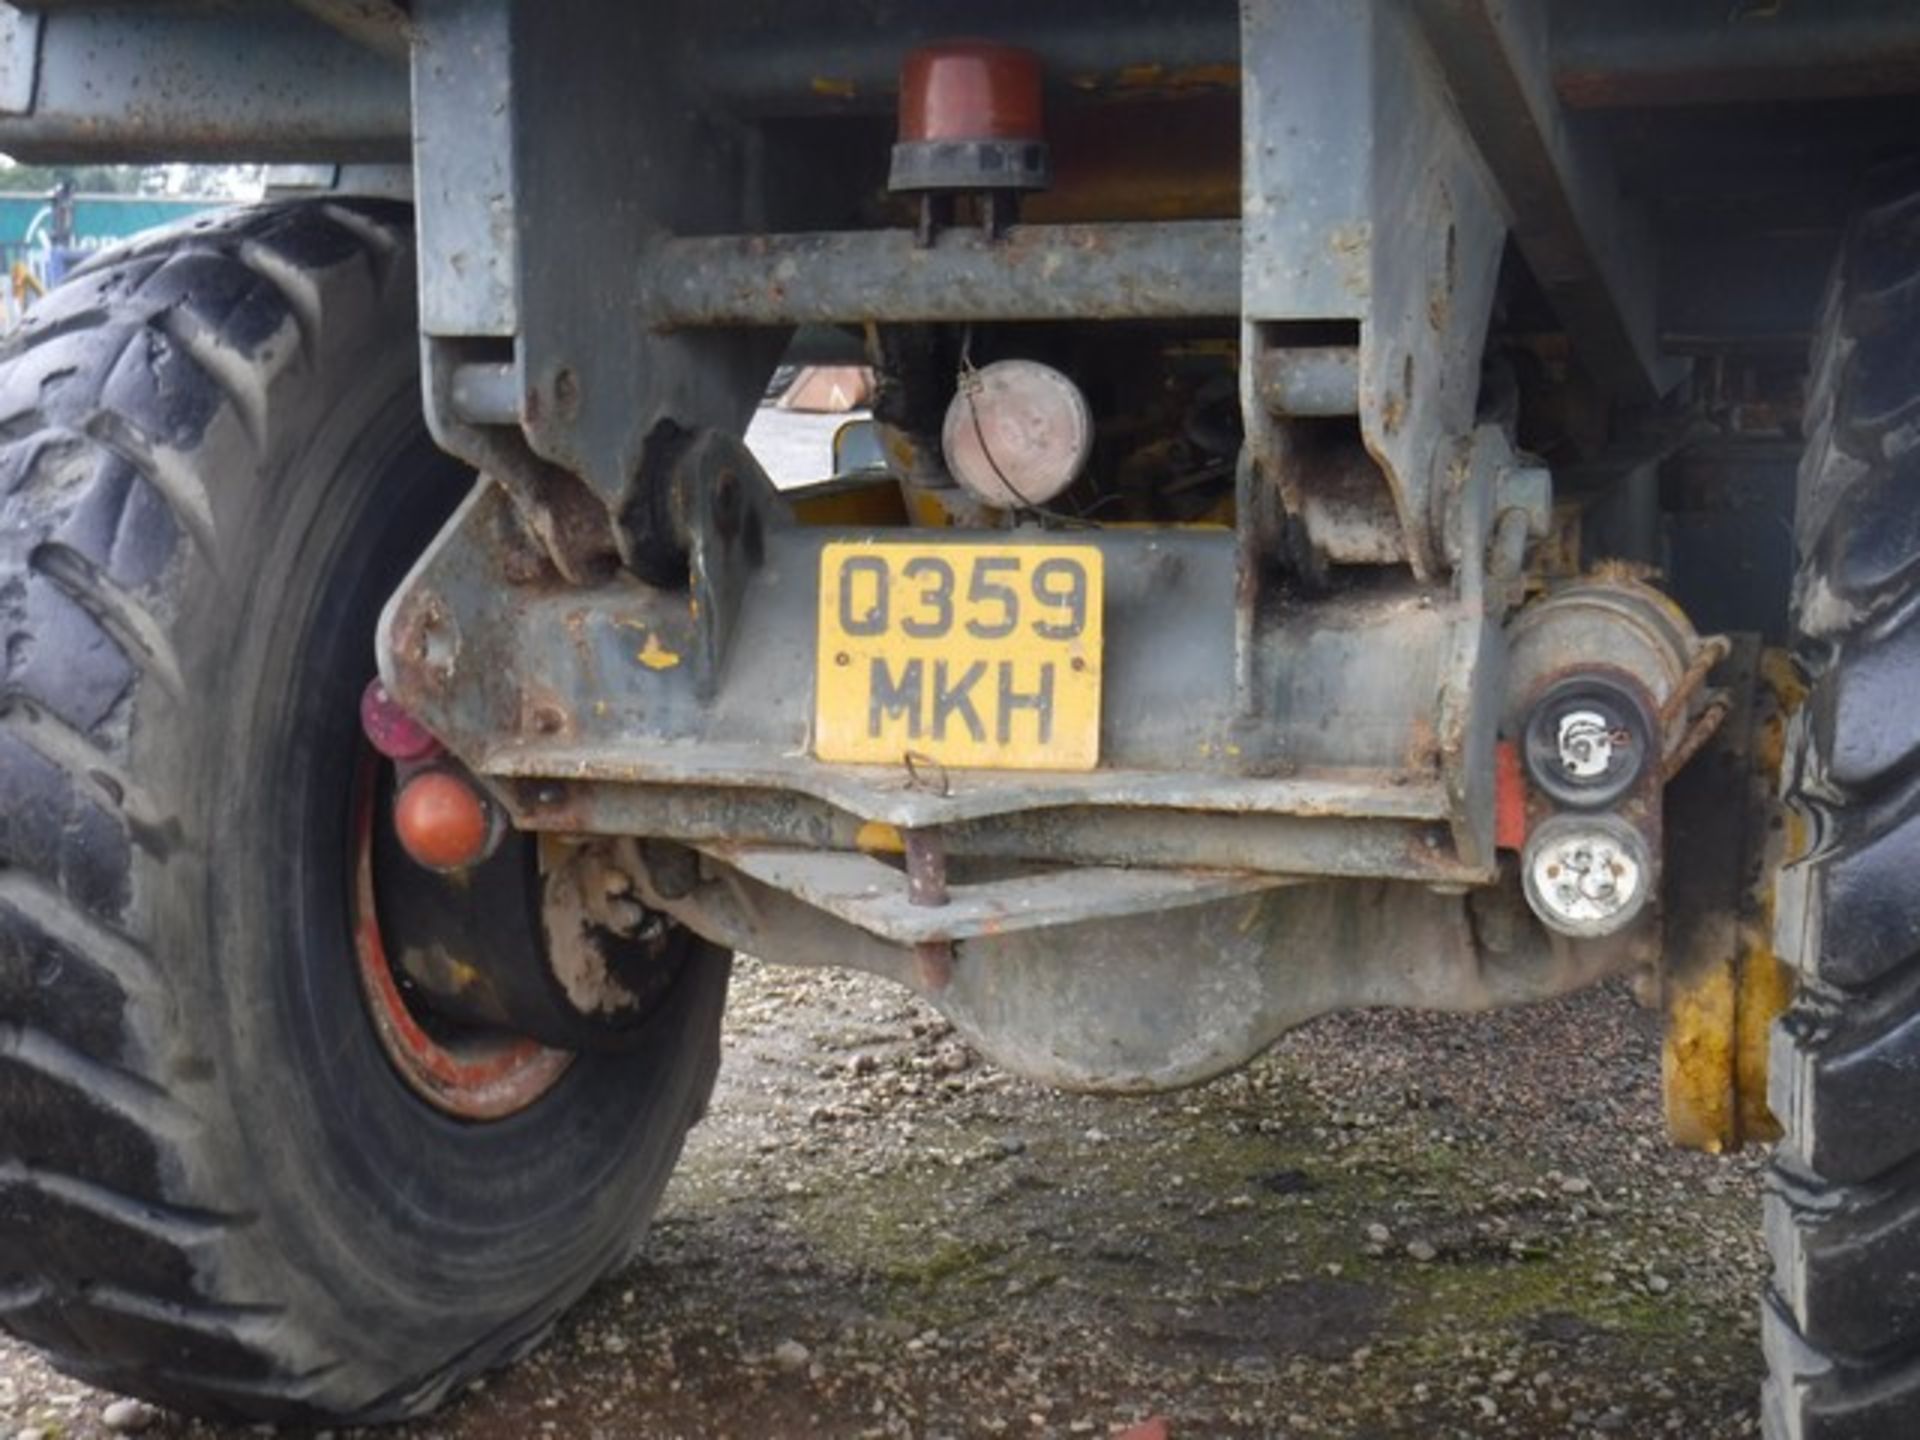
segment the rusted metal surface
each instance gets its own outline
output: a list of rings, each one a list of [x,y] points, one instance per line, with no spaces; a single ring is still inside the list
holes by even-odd
[[[1460,709],[1466,730],[1449,727],[1446,695],[1469,696],[1484,618],[1475,606],[1417,586],[1384,585],[1266,618],[1254,639],[1259,706],[1250,716],[1234,700],[1236,625],[1230,535],[1205,531],[1082,531],[1110,555],[1103,769],[1077,774],[955,771],[936,786],[909,766],[824,765],[809,756],[812,636],[821,549],[847,532],[801,528],[714,483],[691,494],[692,589],[649,586],[622,576],[582,590],[558,584],[549,572],[513,570],[508,501],[482,486],[388,610],[383,667],[394,693],[491,777],[522,782],[504,792],[523,826],[654,832],[620,809],[620,788],[681,791],[677,826],[722,824],[716,792],[739,790],[812,798],[850,818],[914,828],[1035,814],[1023,843],[1040,859],[1054,843],[1089,846],[1097,812],[1186,811],[1199,824],[1128,836],[1150,863],[1458,878],[1488,874],[1490,854],[1464,862],[1446,834],[1476,797],[1446,781],[1492,739],[1490,707]],[[1247,827],[1247,859],[1233,854],[1232,817],[1298,822]],[[788,814],[781,824],[834,832],[840,821]],[[1177,853],[1188,834],[1214,859]],[[1491,795],[1470,828],[1491,827]],[[1450,743],[1420,744],[1421,725]],[[729,580],[711,561],[728,554]]]
[[[932,994],[944,989],[951,980],[954,955],[950,923],[963,917],[952,912],[944,837],[938,829],[923,828],[904,831],[902,848],[907,880],[905,898],[910,910],[941,910],[941,919],[948,922],[937,934],[911,933],[904,935],[887,929],[878,915],[862,915],[854,922],[886,939],[904,939],[912,945],[922,988]],[[899,885],[890,872],[881,876],[866,875],[864,885],[857,879],[854,886],[882,903],[899,900]],[[802,863],[844,864],[863,867],[873,864],[862,857],[801,856]],[[831,913],[844,913],[819,895],[803,897]],[[753,873],[750,863],[742,867]]]
[[[1835,0],[1809,5],[1685,6],[1659,0],[1541,7],[1553,18],[1542,63],[1560,100],[1574,108],[1689,105],[1907,94],[1920,87],[1920,21],[1901,0]],[[259,159],[262,144],[298,144],[310,155],[338,158],[336,146],[374,141],[399,156],[407,144],[407,81],[403,67],[372,67],[355,83],[356,107],[330,103],[339,91],[302,97],[272,82],[277,73],[314,78],[301,57],[288,69],[273,7],[168,6],[157,16],[136,14],[131,6],[69,1],[45,7],[60,34],[55,46],[86,54],[69,36],[101,40],[168,63],[193,81],[170,100],[153,96],[137,126],[141,139],[177,156],[196,142],[208,158]],[[728,41],[675,57],[702,101],[747,122],[803,117],[883,116],[896,105],[901,56],[916,45],[949,38],[955,26],[938,11],[897,13],[877,27],[865,12],[819,2],[804,9],[745,0],[725,10]],[[1151,110],[1157,102],[1232,99],[1241,82],[1241,50],[1234,6],[1216,0],[1198,5],[1071,6],[971,5],[964,32],[1032,48],[1073,95],[1101,100],[1103,110]],[[35,145],[54,136],[72,158],[126,159],[133,116],[117,123],[102,102],[61,87],[44,96],[36,124],[5,134],[7,151],[37,160],[51,158]],[[358,47],[370,58],[392,61],[425,26],[395,0],[295,0],[316,22],[290,33],[311,34],[324,23],[339,32],[338,59]],[[226,53],[197,40],[192,31],[254,46],[248,66],[194,64]],[[28,108],[31,90],[3,107],[14,115]]]
[[[418,907],[404,915],[383,914],[377,881],[377,859],[384,821],[378,801],[377,767],[369,751],[356,776],[351,841],[352,921],[358,977],[376,1037],[390,1064],[408,1087],[432,1106],[466,1121],[502,1120],[530,1106],[559,1082],[573,1061],[572,1054],[503,1028],[474,1029],[437,1037],[420,1024],[400,986],[402,976],[456,1002],[455,1014],[487,1024],[499,1019],[492,1008],[497,999],[470,962],[476,952],[459,942],[473,939],[460,924],[430,931],[415,923]],[[444,884],[435,876],[427,885]]]
[[[1407,562],[1407,541],[1384,474],[1354,436],[1335,446],[1305,443],[1292,450],[1293,470],[1301,497],[1301,515],[1317,548],[1333,564],[1395,565]]]
[[[968,938],[956,943],[953,970],[940,987],[925,985],[911,947],[892,943],[770,885],[711,861],[701,882],[670,898],[650,873],[641,878],[646,898],[714,942],[799,965],[850,967],[888,976],[922,991],[982,1053],[1006,1070],[1049,1084],[1085,1090],[1142,1092],[1187,1086],[1234,1069],[1296,1025],[1329,1011],[1361,1005],[1478,1010],[1566,993],[1645,961],[1644,947],[1626,939],[1582,943],[1549,936],[1527,918],[1514,884],[1470,898],[1403,884],[1344,882],[1285,886],[1112,919]],[[1205,965],[1168,962],[1203,955]]]
[[[1505,228],[1495,197],[1404,6],[1307,2],[1242,7],[1243,412],[1252,464],[1298,515],[1297,489],[1288,475],[1289,422],[1272,415],[1260,376],[1292,362],[1267,358],[1270,352],[1326,346],[1328,326],[1343,327],[1335,343],[1357,344],[1359,428],[1394,500],[1409,561],[1417,575],[1433,578],[1445,569],[1439,542],[1442,452],[1474,429],[1479,360],[1490,316]],[[1314,144],[1278,143],[1276,136],[1310,136]]]
[[[464,358],[462,344],[428,338],[424,346],[428,410],[438,444],[482,472],[511,498],[514,514],[494,516],[489,543],[506,572],[529,578],[547,565],[570,583],[587,584],[611,570],[619,558],[619,539],[609,510],[579,477],[535,455],[516,425],[474,423],[465,416],[454,391],[464,375],[469,402],[496,403],[505,384],[498,361],[481,364]],[[503,367],[517,381],[517,368]],[[476,371],[481,377],[476,394]]]
[[[1232,221],[1173,221],[1063,226],[1014,226],[998,242],[963,228],[943,231],[932,247],[920,247],[909,230],[776,235],[728,235],[664,239],[647,248],[638,261],[647,294],[645,316],[658,329],[874,322],[1223,317],[1240,312],[1239,229]]]
[[[1021,215],[1030,222],[1056,224],[1130,220],[1233,219],[1240,210],[1238,68],[1230,68],[1231,83],[1208,90],[1181,83],[1177,72],[1167,71],[1174,103],[1056,108],[1048,118],[1055,173],[1049,190],[1024,197]]]
[[[777,118],[815,114],[884,114],[896,104],[901,56],[916,46],[952,38],[957,33],[1015,44],[1036,51],[1050,72],[1075,93],[1115,99],[1234,88],[1238,81],[1234,6],[1221,0],[1174,6],[1131,0],[1078,9],[1056,4],[1041,9],[1012,0],[970,4],[962,19],[940,6],[890,11],[888,27],[873,27],[865,12],[823,0],[777,5],[755,0],[740,18],[736,38],[719,53],[699,57],[701,91],[732,111],[749,116]]]
[[[944,839],[938,829],[921,827],[904,831],[903,852],[906,869],[906,899],[911,906],[918,908],[940,908],[948,906],[951,900],[947,871],[947,856]]]
[[[1285,876],[1306,874],[1398,878],[1457,885],[1486,883],[1489,869],[1462,862],[1444,820],[1162,809],[1145,800],[1094,805],[1061,803],[1043,789],[1026,792],[1021,809],[1006,809],[1007,795],[991,796],[998,809],[981,818],[942,827],[951,857],[1095,866],[1162,866]],[[512,788],[526,799],[514,815],[521,827],[567,833],[646,834],[702,845],[729,843],[853,850],[864,827],[893,827],[889,820],[862,820],[857,813],[808,796],[714,785],[548,780]],[[862,804],[860,794],[847,794],[848,804]]]

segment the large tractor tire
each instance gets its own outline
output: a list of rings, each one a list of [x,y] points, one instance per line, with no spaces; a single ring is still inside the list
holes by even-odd
[[[1920,167],[1887,175],[1849,229],[1816,344],[1796,523],[1801,559],[1795,595],[1797,642],[1813,685],[1796,724],[1786,780],[1791,861],[1779,880],[1777,942],[1797,973],[1796,998],[1775,1032],[1769,1089],[1783,1127],[1765,1217],[1774,1274],[1763,1317],[1770,1373],[1763,1406],[1772,1440],[1909,1440],[1920,1433]]]
[[[440,1025],[385,971],[369,879],[372,758],[357,720],[379,607],[472,482],[426,435],[419,400],[412,241],[402,206],[329,203],[258,207],[198,223],[97,261],[48,298],[0,350],[0,1323],[76,1377],[206,1416],[277,1421],[376,1421],[411,1415],[534,1344],[567,1305],[630,1253],[714,1081],[728,957],[689,940],[663,997],[623,1049],[577,1055]],[[396,1043],[448,1086],[429,1095]]]

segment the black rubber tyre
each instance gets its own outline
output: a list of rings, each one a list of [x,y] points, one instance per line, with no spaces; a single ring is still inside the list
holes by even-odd
[[[1795,859],[1779,879],[1777,944],[1798,973],[1795,1000],[1773,1035],[1770,1100],[1786,1131],[1773,1170],[1765,1224],[1775,1272],[1762,1317],[1769,1364],[1764,1420],[1773,1440],[1862,1440],[1920,1435],[1920,167],[1886,173],[1849,230],[1816,347],[1796,522],[1802,559],[1794,597],[1799,646],[1813,686],[1795,725],[1785,784]]]
[[[263,207],[206,220],[98,261],[46,300],[0,352],[0,1281],[0,1320],[74,1376],[200,1414],[259,1420],[384,1420],[424,1411],[461,1383],[531,1347],[567,1305],[631,1251],[714,1081],[728,960],[704,947],[683,970],[633,1053],[582,1055],[533,1107],[499,1122],[460,1123],[405,1088],[379,1046],[360,994],[348,929],[348,841],[359,688],[369,679],[377,608],[471,481],[427,439],[419,409],[412,245],[404,207],[327,203]]]

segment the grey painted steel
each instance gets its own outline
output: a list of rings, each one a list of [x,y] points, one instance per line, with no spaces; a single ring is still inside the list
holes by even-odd
[[[302,11],[268,5],[245,12],[122,7],[98,10],[64,6],[0,32],[5,57],[0,94],[11,103],[31,84],[32,109],[0,118],[0,148],[19,159],[51,163],[103,159],[127,162],[238,158],[267,161],[390,161],[406,159],[409,113],[405,66],[366,49]]]
[[[635,261],[660,234],[742,233],[756,228],[763,195],[753,170],[756,142],[752,133],[697,104],[691,60],[712,17],[704,4],[651,5],[610,27],[597,0],[541,0],[537,23],[526,6],[517,12],[509,113],[513,116],[519,237],[520,360],[531,405],[522,419],[528,442],[537,455],[583,478],[612,506],[624,505],[641,471],[658,465],[664,428],[743,434],[786,338],[778,332],[661,336],[644,323],[645,278]],[[603,197],[586,224],[578,208],[584,195]]]
[[[452,404],[459,417],[475,424],[507,426],[518,423],[520,408],[520,389],[517,371],[513,365],[499,362],[469,362],[452,368]]]
[[[1228,220],[1059,226],[1014,226],[996,243],[971,228],[949,227],[926,249],[907,230],[665,239],[648,248],[641,261],[649,319],[658,328],[876,322],[1136,318],[1232,317],[1240,310],[1239,225]]]
[[[1330,417],[1358,415],[1360,407],[1360,354],[1358,345],[1304,345],[1263,351],[1257,358],[1258,373],[1255,379],[1263,404],[1277,416]]]
[[[998,247],[962,231],[923,251],[903,232],[772,234],[771,180],[755,171],[739,131],[707,123],[693,97],[707,20],[674,6],[649,13],[647,24],[596,32],[592,0],[542,6],[537,24],[501,0],[434,0],[420,14],[416,67],[425,178],[439,137],[478,135],[507,171],[447,186],[422,178],[426,330],[437,337],[516,336],[525,447],[581,481],[620,521],[613,537],[630,565],[662,539],[645,491],[679,435],[710,429],[738,433],[789,324],[921,320],[973,321],[1243,315],[1251,358],[1293,347],[1300,322],[1351,321],[1358,335],[1357,393],[1363,436],[1385,475],[1400,530],[1328,547],[1329,554],[1403,555],[1422,579],[1444,573],[1436,495],[1446,447],[1469,432],[1503,231],[1493,196],[1405,5],[1311,0],[1243,7],[1245,185],[1237,273],[1232,221],[1030,229]],[[1306,510],[1286,450],[1250,379],[1245,407],[1255,468],[1297,517]],[[458,433],[457,417],[436,417],[437,432],[481,466],[502,442]],[[587,226],[571,224],[570,209],[588,191],[618,197]],[[449,59],[479,49],[495,55],[495,68],[470,76]],[[430,398],[451,387],[430,375]]]
[[[10,5],[0,4],[0,116],[12,117],[28,113],[32,108],[38,68],[42,19],[40,14],[25,12]]]
[[[719,846],[707,852],[748,877],[788,894],[894,944],[912,945],[1010,934],[1103,918],[1146,914],[1256,892],[1282,882],[1271,877],[1142,868],[1100,867],[1058,869],[981,884],[951,883],[944,899],[934,904],[916,903],[899,870],[867,856],[782,848]]]
[[[936,803],[902,807],[925,825],[939,824],[953,858],[1093,867],[1128,866],[1226,871],[1269,878],[1306,875],[1406,879],[1458,886],[1485,883],[1486,869],[1461,863],[1446,820],[1387,813],[1352,814],[1305,808],[1289,813],[1217,808],[1217,800],[1238,798],[1230,788],[1164,777],[1125,775],[1094,799],[1004,788],[958,798],[956,809],[986,809],[976,818],[951,822]],[[707,778],[701,783],[661,779],[581,780],[536,754],[528,762],[565,778],[538,777],[503,786],[502,795],[518,826],[557,832],[651,836],[704,847],[726,845],[805,846],[843,850],[855,848],[862,807],[881,811],[871,819],[910,828],[911,821],[888,820],[889,807],[853,784],[833,791],[840,804],[796,790],[778,791],[763,772],[747,787]],[[1439,808],[1446,796],[1433,789],[1419,797],[1420,808]],[[1299,802],[1300,792],[1281,792],[1271,803]]]
[[[751,0],[725,48],[700,60],[701,91],[740,114],[775,117],[805,114],[892,113],[902,56],[909,48],[961,34],[1011,43],[1037,52],[1048,74],[1091,94],[1150,90],[1155,79],[1194,86],[1198,78],[1238,66],[1234,0],[1102,0],[1097,5],[1023,0],[971,0],[962,16],[939,5],[892,7],[883,28],[871,23],[872,9],[831,0],[776,4],[769,0]]]
[[[341,196],[373,197],[410,202],[414,194],[412,168],[406,163],[373,163],[339,164],[310,162],[271,165],[265,168],[264,193],[267,198],[314,197],[325,194]]]
[[[859,968],[916,988],[996,1065],[1039,1082],[1077,1089],[1124,1092],[1163,1090],[1198,1083],[1241,1065],[1296,1025],[1333,1010],[1365,1006],[1468,1010],[1520,1003],[1569,992],[1644,961],[1651,954],[1642,931],[1601,941],[1574,941],[1546,934],[1526,913],[1515,885],[1469,900],[1403,884],[1344,882],[1295,885],[1143,915],[960,941],[943,985],[927,984],[909,947],[886,942],[781,891],[709,860],[710,873],[696,885],[663,888],[643,873],[642,897],[716,943],[794,964]]]
[[[694,589],[655,589],[620,574],[585,589],[559,584],[514,554],[514,510],[499,488],[482,483],[397,595],[381,625],[381,668],[393,692],[481,773],[508,782],[503,796],[521,822],[541,828],[649,832],[621,807],[620,787],[684,789],[690,803],[728,789],[811,797],[847,815],[909,827],[998,819],[984,843],[1036,857],[1123,859],[1097,829],[1132,813],[1150,816],[1165,833],[1126,832],[1148,864],[1215,864],[1283,873],[1383,873],[1455,881],[1486,877],[1492,858],[1475,842],[1492,817],[1462,813],[1464,773],[1492,746],[1491,717],[1461,703],[1480,674],[1487,622],[1478,605],[1412,583],[1382,583],[1267,617],[1252,638],[1254,709],[1239,707],[1234,536],[1224,532],[1073,532],[1108,555],[1101,769],[1082,774],[952,771],[937,785],[897,767],[824,765],[809,755],[819,556],[824,544],[862,532],[787,528],[778,513],[738,499],[695,517]],[[1166,823],[1169,813],[1299,822],[1277,828],[1247,824],[1249,855],[1234,857],[1228,834]],[[1048,534],[1024,531],[994,539],[1046,544]],[[731,510],[736,539],[720,533]]]
[[[1381,466],[1398,515],[1402,548],[1418,576],[1442,573],[1436,467],[1443,445],[1470,432],[1504,229],[1495,200],[1404,5],[1295,0],[1287,4],[1249,4],[1243,8],[1243,207],[1244,414],[1255,471],[1298,515],[1306,509],[1283,424],[1270,414],[1263,378],[1278,364],[1268,353],[1326,343],[1317,332],[1299,339],[1301,322],[1351,322],[1357,335],[1359,416],[1367,448]]]
[[[519,208],[513,152],[509,28],[511,0],[415,0],[413,11],[421,42],[412,49],[412,145],[416,172],[421,326],[425,335],[511,337],[518,329]],[[425,360],[430,371],[436,359],[430,347]]]
[[[1644,212],[1621,188],[1601,139],[1571,122],[1552,87],[1547,5],[1511,5],[1497,0],[1413,0],[1480,157],[1491,172],[1519,247],[1591,372],[1628,401],[1649,402],[1670,389],[1686,372],[1686,362],[1662,355],[1658,346],[1656,266],[1652,235]]]
[[[1552,15],[1552,82],[1565,103],[1576,106],[1624,106],[1909,93],[1920,86],[1920,14],[1902,0],[1824,0],[1819,6],[1728,7],[1657,0],[1611,0],[1606,4],[1539,4]],[[408,76],[393,65],[366,69],[349,89],[294,95],[257,77],[295,70],[320,78],[270,33],[279,20],[270,5],[168,5],[155,15],[102,0],[49,0],[32,8],[29,25],[44,11],[61,27],[86,12],[130,33],[137,28],[153,60],[205,49],[187,31],[217,29],[252,45],[247,63],[197,75],[197,103],[147,109],[134,136],[110,111],[110,96],[78,97],[69,89],[45,96],[36,122],[0,125],[0,147],[22,159],[126,160],[140,157],[127,146],[134,137],[147,153],[215,159],[348,158],[344,147],[403,150],[407,142]],[[726,42],[675,57],[701,102],[744,118],[891,113],[901,53],[913,45],[951,36],[953,25],[939,8],[893,10],[883,28],[864,9],[820,0],[801,5],[742,0],[724,9]],[[1153,94],[1155,77],[1190,88],[1240,64],[1235,8],[1227,0],[1175,5],[1139,0],[1124,5],[977,1],[968,8],[965,32],[1027,45],[1082,95]],[[298,0],[344,26],[343,44],[391,57],[399,52],[393,0]],[[31,77],[0,38],[0,96],[30,94]],[[603,33],[608,13],[627,21],[626,6],[605,5],[586,24]],[[216,111],[228,121],[215,133],[203,121]]]

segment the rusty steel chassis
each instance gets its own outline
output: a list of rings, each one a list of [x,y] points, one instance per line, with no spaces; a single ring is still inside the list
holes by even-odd
[[[418,0],[409,8],[302,0],[354,43],[409,56],[426,404],[437,439],[484,479],[390,604],[379,644],[383,678],[530,830],[613,839],[651,902],[717,939],[777,959],[861,965],[923,986],[983,1046],[1016,1068],[1065,1084],[1147,1089],[1217,1074],[1314,1012],[1359,1003],[1486,1005],[1557,992],[1657,954],[1657,921],[1603,942],[1551,938],[1527,914],[1495,845],[1495,747],[1514,706],[1503,665],[1525,549],[1548,522],[1549,478],[1474,414],[1502,249],[1518,243],[1587,367],[1621,396],[1649,400],[1677,377],[1654,347],[1642,239],[1615,213],[1603,164],[1568,141],[1546,71],[1543,8],[1452,0],[1246,0],[1235,28],[1183,23],[1177,6],[1063,7],[1033,34],[1012,7],[983,7],[978,26],[1036,46],[1062,74],[1113,74],[1135,58],[1201,71],[1223,51],[1242,96],[1240,218],[1017,227],[998,241],[956,230],[923,247],[905,230],[777,230],[808,205],[765,152],[778,109],[756,98],[809,86],[749,47],[718,75],[728,21],[772,25],[767,6],[666,4],[608,14],[589,0]],[[1238,319],[1245,426],[1235,531],[1075,531],[1108,555],[1103,765],[1087,775],[1020,775],[821,765],[808,752],[819,547],[856,531],[800,526],[737,438],[795,325]],[[0,109],[47,154],[86,129],[59,108],[79,14],[62,6],[0,35]],[[880,91],[919,20],[897,33],[828,34],[832,64]],[[331,122],[381,158],[385,91],[341,78]],[[1302,437],[1332,427],[1353,439],[1332,457]],[[185,103],[159,84],[137,122]],[[1658,782],[1639,813],[1658,839]]]

